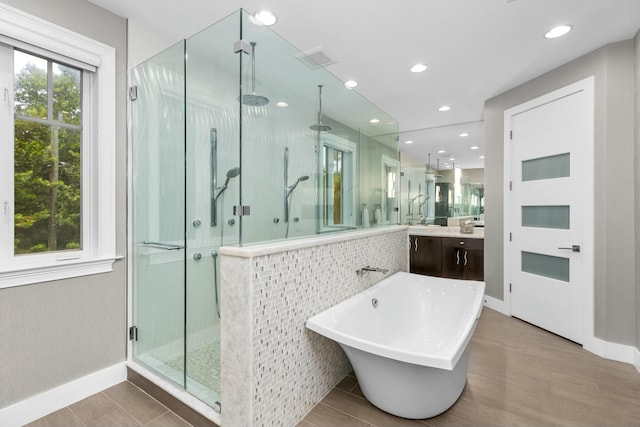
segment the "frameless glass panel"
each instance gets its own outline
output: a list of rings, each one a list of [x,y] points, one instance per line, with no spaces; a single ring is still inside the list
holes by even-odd
[[[570,260],[566,258],[546,255],[522,251],[521,255],[522,271],[525,272],[553,279],[569,282],[569,277]]]
[[[528,160],[522,162],[522,181],[528,181],[566,177],[570,177],[570,152],[562,154],[534,159]]]
[[[551,228],[556,229],[570,229],[570,206],[522,206],[522,226],[525,227]]]
[[[187,391],[215,409],[221,401],[220,390],[221,367],[220,358],[220,325],[221,319],[220,258],[218,254],[220,246],[238,244],[239,225],[234,221],[233,206],[238,205],[240,173],[239,150],[239,115],[238,88],[239,60],[247,61],[247,55],[234,53],[232,47],[239,38],[240,13],[235,13],[187,40],[186,97],[186,225],[187,247],[186,270],[186,353],[177,361],[185,363]]]
[[[184,43],[180,43],[132,69],[132,82],[137,88],[138,98],[131,103],[133,124],[132,139],[133,222],[132,226],[133,250],[133,319],[138,331],[138,340],[134,341],[133,354],[136,360],[180,385],[184,386],[184,332],[185,302],[184,288],[185,264],[184,235],[185,225],[184,202],[185,175],[184,106]]]

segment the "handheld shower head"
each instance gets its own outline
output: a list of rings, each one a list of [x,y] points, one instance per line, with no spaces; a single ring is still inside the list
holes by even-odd
[[[224,192],[227,188],[228,184],[230,180],[236,177],[240,174],[240,167],[236,167],[229,170],[226,175],[226,179],[223,185],[215,196],[213,201],[216,201]]]
[[[309,179],[309,176],[305,176],[307,175],[299,177],[293,185],[289,186],[286,195],[286,197],[289,197],[290,195],[297,186],[299,182],[305,181]]]
[[[229,170],[226,175],[227,179],[229,179],[237,177],[240,173],[240,168],[238,167],[236,167]]]

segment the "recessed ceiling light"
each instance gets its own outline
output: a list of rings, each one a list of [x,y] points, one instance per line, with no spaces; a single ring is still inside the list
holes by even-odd
[[[256,22],[263,25],[268,26],[272,25],[276,23],[277,19],[275,15],[269,11],[265,10],[263,10],[254,14],[253,17],[255,18]]]
[[[449,160],[451,161],[455,161],[455,158],[454,157],[450,157]]]
[[[371,124],[376,124],[380,122],[380,120],[376,118],[372,118],[370,121]]]
[[[276,103],[276,106],[279,107],[283,108],[288,106],[288,103],[284,102],[285,101],[281,101]]]
[[[418,73],[426,71],[428,68],[428,66],[424,64],[420,63],[413,65],[410,69],[410,71],[414,73]]]
[[[445,150],[440,150],[439,149],[438,154],[442,154],[446,152]]]
[[[404,142],[407,144],[411,144],[414,142],[412,140],[408,140]]]
[[[444,112],[447,111],[448,111],[452,108],[449,106],[445,105],[438,107],[438,111]]]
[[[545,38],[550,39],[560,37],[566,34],[572,30],[572,26],[570,25],[561,25],[553,28],[546,33],[545,34]]]
[[[357,86],[358,84],[359,83],[353,80],[349,80],[344,83],[344,86],[349,89],[351,89]]]
[[[469,136],[469,134],[465,132],[462,133],[458,135],[461,137],[465,137]]]
[[[483,159],[486,157],[483,155],[478,157],[480,158],[478,159]]]
[[[480,148],[477,146],[473,146],[469,148],[472,150],[476,150]]]

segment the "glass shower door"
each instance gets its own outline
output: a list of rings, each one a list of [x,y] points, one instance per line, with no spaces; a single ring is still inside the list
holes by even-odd
[[[132,139],[133,221],[132,227],[133,249],[133,323],[137,336],[133,342],[133,356],[139,362],[180,385],[184,385],[184,368],[185,268],[185,224],[184,201],[185,197],[184,76],[184,43],[179,43],[132,70],[132,84],[134,89],[131,103],[133,123]]]

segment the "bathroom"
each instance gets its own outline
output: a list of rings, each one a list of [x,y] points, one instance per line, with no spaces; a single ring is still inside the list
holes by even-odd
[[[117,110],[115,119],[117,124],[115,155],[116,165],[113,223],[116,231],[113,271],[83,278],[60,280],[56,277],[42,280],[47,286],[32,285],[2,288],[2,313],[9,313],[10,323],[3,322],[2,335],[8,346],[3,346],[2,357],[4,392],[1,406],[15,403],[112,366],[121,365],[126,358],[128,343],[124,336],[129,327],[126,300],[127,264],[120,256],[126,255],[129,242],[126,231],[130,219],[127,215],[127,140],[128,106],[127,69],[176,42],[161,31],[151,31],[131,17],[129,23],[86,2],[70,1],[68,6],[89,19],[70,22],[67,9],[31,2],[3,1],[9,5],[100,39],[117,48],[116,57]],[[508,108],[590,75],[602,76],[606,73],[619,73],[597,86],[597,91],[615,96],[596,110],[596,166],[595,233],[595,333],[603,352],[630,363],[637,360],[639,311],[636,298],[638,282],[634,266],[638,245],[633,220],[619,222],[616,216],[625,211],[637,219],[637,166],[633,157],[619,153],[632,153],[638,143],[633,133],[638,124],[635,94],[629,90],[639,79],[629,69],[638,59],[636,38],[631,38],[595,51],[586,51],[584,56],[542,76],[486,102],[484,111],[486,150],[484,187],[487,191],[485,211],[492,214],[485,217],[485,251],[495,255],[485,271],[488,298],[487,306],[501,310],[505,292],[501,263],[504,244],[502,189],[502,114]],[[381,254],[374,247],[397,247],[399,252],[407,250],[392,237],[391,242],[372,231],[375,235],[367,237],[371,251],[350,259],[339,259],[346,264],[332,271],[336,278],[352,271],[350,262],[358,268],[368,264],[383,266],[392,270],[406,269],[406,254]],[[299,210],[313,180],[300,181],[293,193],[291,218],[298,217],[301,221],[291,223],[289,233],[299,236],[303,227],[310,226]],[[303,113],[307,127],[317,121],[318,103],[318,83],[311,85],[308,97],[309,110]],[[287,186],[293,185],[297,179],[312,174],[304,165],[293,171],[295,146],[291,145],[289,154],[291,169]],[[284,206],[279,206],[270,219],[280,235],[285,235]],[[299,259],[326,259],[331,266],[336,261],[331,253],[298,253]],[[256,74],[266,70],[269,58],[256,45]],[[233,196],[241,177],[230,178],[228,189],[218,200]],[[284,178],[279,176],[271,191],[281,197]],[[142,52],[132,45],[137,38],[152,46]],[[277,150],[272,161],[283,167],[284,150]],[[220,187],[235,164],[230,164],[218,177]],[[323,103],[329,108],[332,94],[328,90],[323,93]],[[55,366],[56,369],[37,369],[39,375],[30,375],[31,367]],[[375,203],[371,203],[370,222],[374,222]],[[205,248],[203,259],[211,259],[210,248]],[[92,22],[103,22],[104,27],[93,28]],[[291,248],[287,254],[291,256],[300,249]],[[255,93],[262,94],[259,79]],[[225,231],[224,237],[232,239],[235,235]],[[346,242],[344,251],[355,251]],[[402,264],[390,259],[405,258]],[[372,274],[364,279],[376,281]],[[436,169],[434,157],[430,168]],[[127,54],[127,32],[130,45]],[[207,25],[215,21],[207,17]],[[205,225],[208,218],[200,218]]]

